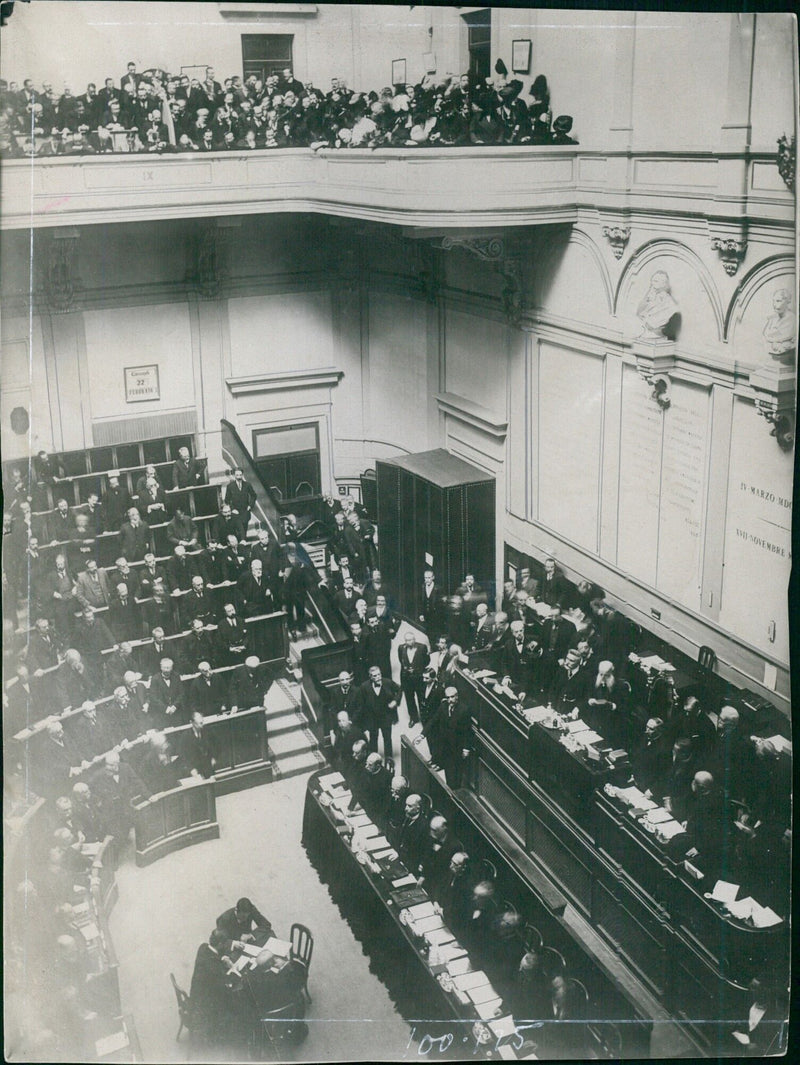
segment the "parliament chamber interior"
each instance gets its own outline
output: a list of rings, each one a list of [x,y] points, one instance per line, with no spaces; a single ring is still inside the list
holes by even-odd
[[[111,1062],[729,1058],[787,1053],[791,979],[792,741],[789,615],[795,422],[797,25],[791,14],[510,9],[490,6],[104,2],[3,4],[0,101],[3,594],[4,1035],[6,1060]]]

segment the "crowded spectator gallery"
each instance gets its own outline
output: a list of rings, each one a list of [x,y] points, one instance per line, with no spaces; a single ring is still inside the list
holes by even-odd
[[[792,754],[789,617],[795,424],[797,27],[794,15],[756,11],[688,13],[427,5],[36,1],[1,5],[0,156],[5,1054],[10,1062],[715,1059],[785,1054],[789,1041]]]

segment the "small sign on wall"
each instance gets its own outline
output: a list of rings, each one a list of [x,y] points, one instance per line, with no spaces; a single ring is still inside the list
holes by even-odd
[[[124,368],[125,398],[127,403],[146,402],[160,399],[159,370],[157,364],[129,367]]]

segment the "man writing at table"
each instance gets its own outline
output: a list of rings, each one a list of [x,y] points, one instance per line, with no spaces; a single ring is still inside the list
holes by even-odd
[[[216,923],[217,929],[232,940],[242,943],[252,943],[255,939],[254,931],[258,930],[265,933],[265,938],[273,935],[272,925],[258,910],[249,898],[244,897],[239,899],[235,906],[223,912],[217,919]]]

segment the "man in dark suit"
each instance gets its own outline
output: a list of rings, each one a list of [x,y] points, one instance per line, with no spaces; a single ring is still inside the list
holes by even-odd
[[[405,701],[410,723],[415,724],[420,721],[420,708],[423,686],[423,674],[430,661],[430,656],[425,645],[417,641],[413,631],[409,630],[405,633],[404,642],[398,647],[398,657],[400,665],[400,677],[401,687]]]
[[[216,615],[213,601],[206,591],[204,579],[199,575],[194,575],[192,579],[190,589],[180,601],[180,609],[181,623],[184,628],[189,628],[193,619],[198,618],[202,620],[204,624],[214,624],[216,620]]]
[[[110,471],[107,475],[108,483],[103,501],[103,506],[105,517],[105,526],[108,531],[116,531],[120,529],[130,509],[131,501],[127,488],[120,485],[120,477],[118,471]]]
[[[368,665],[362,625],[358,621],[350,619],[349,626],[352,642],[353,672],[355,683],[361,686],[367,679]]]
[[[665,784],[671,767],[671,745],[664,731],[664,722],[659,718],[650,718],[647,722],[644,735],[631,753],[631,772],[633,781],[640,790],[660,804],[663,797]]]
[[[424,668],[418,700],[420,720],[424,727],[437,710],[443,697],[443,689],[440,683],[435,670],[431,664]],[[434,763],[438,760],[433,758]]]
[[[199,675],[189,682],[189,691],[188,700],[193,710],[200,712],[202,716],[211,716],[226,712],[228,704],[228,686],[222,676],[213,672],[210,663],[206,660],[201,660],[198,664]]]
[[[435,714],[423,728],[422,735],[427,737],[433,734],[438,755],[438,762],[444,770],[448,786],[454,789],[460,787],[464,778],[466,766],[472,743],[472,725],[470,712],[459,705],[458,690],[454,687],[450,686],[445,689],[445,697]]]
[[[246,657],[243,668],[234,672],[231,682],[230,691],[230,709],[234,712],[243,711],[256,706],[262,706],[266,695],[272,683],[273,677],[267,668],[261,665],[256,654]]]
[[[136,72],[136,64],[133,62],[128,62],[126,73],[120,78],[120,90],[127,91],[129,86],[133,88],[134,94],[142,79],[142,75]],[[108,79],[105,84],[108,85]]]
[[[436,584],[434,572],[427,569],[424,574],[423,585],[420,595],[419,620],[423,625],[428,636],[432,638],[440,632],[444,626],[443,592]]]
[[[32,670],[45,670],[58,665],[59,661],[58,653],[61,646],[61,642],[52,629],[48,618],[38,618],[35,623],[35,629],[30,638],[27,651],[27,660]]]
[[[50,543],[57,543],[68,542],[73,538],[75,530],[74,517],[66,500],[62,497],[57,500],[56,510],[49,515],[47,521],[47,536]]]
[[[228,535],[235,535],[238,541],[245,539],[245,529],[239,517],[234,515],[230,503],[224,502],[219,513],[212,521],[209,533],[209,539],[219,544],[226,544]]]
[[[353,577],[349,576],[343,581],[343,587],[335,593],[334,600],[336,606],[345,618],[349,617],[355,610],[355,605],[359,597],[359,593],[355,589]]]
[[[138,593],[138,598],[149,598],[153,592],[153,585],[156,580],[160,578],[166,582],[167,578],[167,574],[163,566],[157,563],[156,558],[153,552],[149,551],[144,555],[144,566],[139,568],[139,575],[140,581]]]
[[[358,711],[355,723],[368,734],[369,751],[377,751],[378,732],[382,736],[385,758],[392,757],[392,725],[398,721],[397,711],[400,695],[398,687],[389,679],[382,676],[380,668],[375,664],[369,667],[369,674],[367,682],[361,686]]]
[[[374,822],[383,827],[388,812],[391,796],[391,775],[378,752],[368,754],[362,771],[355,775],[351,783],[354,798]]]
[[[345,712],[352,718],[356,712],[359,698],[358,689],[354,682],[353,674],[346,670],[342,670],[338,676],[338,684],[327,689],[327,701],[323,708],[323,731],[330,736],[332,742],[336,722],[340,713]]]
[[[181,756],[183,763],[190,771],[195,772],[206,779],[214,774],[217,758],[216,746],[204,724],[204,716],[200,709],[194,709],[191,715],[191,727],[185,732],[181,734]]]
[[[249,523],[252,509],[256,502],[256,495],[254,489],[244,478],[242,468],[237,466],[234,470],[234,479],[227,484],[224,491],[224,502],[230,506],[233,513],[246,529]]]
[[[181,679],[174,671],[174,663],[171,657],[163,657],[159,664],[159,671],[151,677],[149,694],[151,710],[155,714],[156,722],[162,726],[180,725],[185,723],[185,706],[186,696],[185,687]]]
[[[471,873],[468,854],[462,850],[453,854],[449,864],[447,874],[438,890],[437,900],[441,905],[444,919],[448,927],[457,935],[461,934],[470,917],[473,885],[474,879]]]
[[[551,615],[543,624],[542,628],[541,643],[544,651],[556,659],[562,658],[572,642],[576,639],[576,631],[573,624],[561,616],[561,608],[555,605],[551,610]]]
[[[80,618],[76,622],[72,643],[76,649],[80,651],[85,660],[90,663],[95,670],[102,672],[102,651],[115,645],[115,638],[102,618],[97,616],[93,607],[86,605],[82,610]]]
[[[109,605],[112,595],[110,586],[106,571],[98,568],[96,559],[90,558],[87,562],[85,570],[77,575],[76,582],[76,596],[82,607],[89,606],[98,609]]]
[[[235,603],[228,601],[223,604],[223,614],[218,623],[217,636],[221,665],[231,665],[243,661],[248,643],[248,637],[245,622],[237,615]]]
[[[562,575],[557,569],[554,558],[546,558],[545,563],[545,574],[539,590],[540,600],[551,606],[562,603],[567,591],[567,585]]]
[[[282,562],[282,552],[279,544],[270,534],[268,529],[263,526],[258,529],[258,540],[252,547],[250,551],[250,561],[259,560],[262,564],[262,571],[268,583],[272,585],[277,578]]]
[[[341,710],[336,717],[336,725],[331,734],[331,741],[333,745],[333,762],[345,778],[349,781],[352,775],[353,767],[353,745],[358,742],[366,742],[365,732],[352,723],[350,716],[346,710]]]
[[[249,570],[238,579],[237,588],[243,614],[247,617],[251,617],[272,612],[275,608],[273,594],[269,582],[264,574],[262,561],[258,558],[253,558],[250,563]]]
[[[147,787],[135,771],[126,763],[121,762],[118,752],[112,751],[106,755],[103,767],[94,779],[91,787],[98,804],[100,817],[108,832],[116,838],[120,847],[125,846],[133,821],[133,813],[132,804],[134,800],[148,797],[149,793]]]
[[[182,675],[198,673],[199,663],[207,660],[214,665],[214,643],[211,633],[206,631],[202,618],[192,618],[189,634],[180,642],[179,659],[179,667]]]
[[[501,658],[501,673],[510,678],[514,685],[528,692],[532,691],[534,680],[533,674],[534,660],[531,647],[525,641],[525,635],[523,621],[516,620],[511,623],[509,635],[505,642]]]
[[[586,669],[582,667],[579,652],[575,649],[570,649],[566,654],[562,663],[558,665],[554,678],[550,686],[550,700],[555,708],[560,713],[569,713],[576,705],[581,705],[589,696],[592,678],[588,674]]]
[[[423,815],[421,795],[413,793],[408,795],[405,801],[405,815],[398,834],[397,850],[410,873],[416,877],[421,873],[423,860],[427,852],[428,836],[428,826]]]
[[[495,630],[492,616],[489,614],[487,604],[482,602],[477,604],[474,616],[470,625],[470,640],[468,645],[470,650],[481,650],[487,647],[493,639]]]
[[[110,717],[104,705],[102,715],[98,713],[96,705],[93,701],[86,701],[83,705],[81,714],[70,720],[70,739],[81,761],[91,761],[96,755],[109,751],[122,737],[111,724]]]
[[[216,927],[231,939],[244,943],[253,943],[255,931],[265,932],[267,936],[272,936],[273,929],[271,924],[248,898],[240,898],[235,906],[218,915]]]
[[[120,581],[116,586],[114,595],[109,606],[109,623],[117,641],[141,639],[142,633],[142,622],[141,609],[132,596],[125,582]]]
[[[231,1009],[232,999],[227,983],[229,971],[233,964],[229,956],[231,949],[231,938],[217,927],[211,932],[208,943],[201,944],[197,952],[190,989],[193,1019],[197,1037],[203,1042],[225,1042],[233,1024],[235,1015]]]
[[[367,629],[364,635],[364,645],[367,662],[370,667],[374,665],[379,667],[381,673],[387,678],[391,678],[391,648],[392,638],[390,630],[381,625],[374,612],[369,612],[367,619]]]
[[[388,605],[387,599],[385,593],[379,593],[376,598],[374,609],[375,616],[378,620],[379,624],[388,634],[392,641],[396,635],[400,625],[400,620],[393,614]]]
[[[423,858],[423,872],[425,889],[431,896],[436,897],[447,882],[451,862],[455,854],[463,851],[463,845],[454,835],[446,819],[440,814],[431,819],[429,827],[429,842],[428,849]]]
[[[58,721],[51,721],[47,724],[45,732],[35,750],[33,781],[33,786],[37,793],[49,798],[54,798],[64,793],[70,778],[72,768],[80,765],[80,754],[65,737],[62,724]]]
[[[694,776],[687,808],[686,829],[691,845],[686,854],[690,861],[699,857],[701,868],[711,880],[719,878],[729,866],[732,853],[732,829],[721,791],[710,773],[700,770]]]
[[[150,539],[149,526],[143,521],[137,508],[131,507],[128,512],[128,519],[120,528],[120,542],[123,555],[130,562],[142,561],[144,556],[150,549]]]
[[[188,556],[183,546],[177,545],[173,551],[173,555],[166,564],[167,576],[170,591],[187,591],[191,588],[192,578],[199,575],[199,570],[195,558]]]

